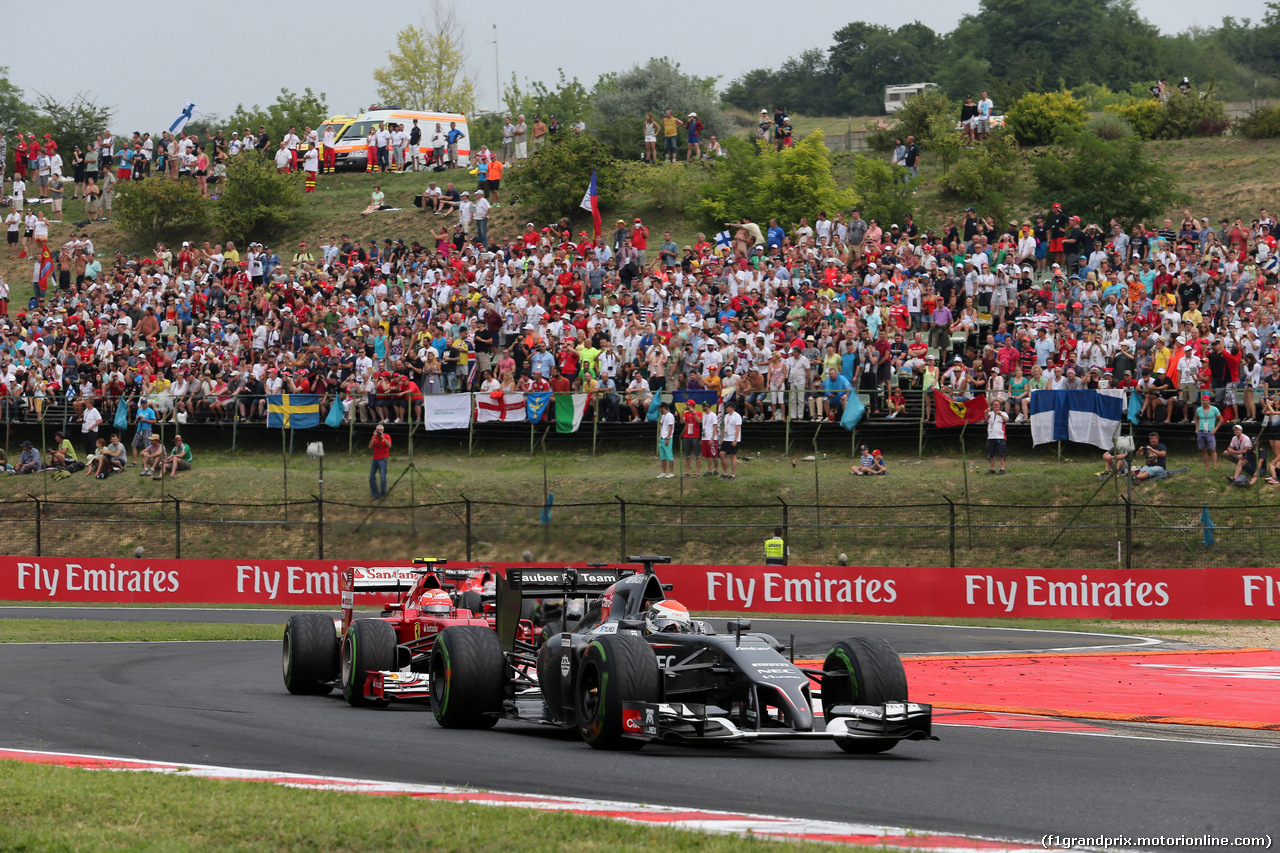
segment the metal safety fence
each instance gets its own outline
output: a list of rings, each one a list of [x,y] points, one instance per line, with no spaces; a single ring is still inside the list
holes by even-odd
[[[315,498],[261,504],[210,503],[177,498],[116,502],[28,499],[0,501],[0,554],[26,556],[278,559],[405,560],[419,553],[467,560],[622,561],[631,553],[669,553],[677,562],[699,564],[762,564],[764,541],[781,529],[791,564],[900,566],[1142,568],[1276,565],[1280,558],[1280,504],[1156,505],[1119,496],[1115,501],[1049,506],[958,502],[870,505],[824,505],[788,503],[689,504],[612,500],[544,505],[462,499],[420,504],[361,504]]]

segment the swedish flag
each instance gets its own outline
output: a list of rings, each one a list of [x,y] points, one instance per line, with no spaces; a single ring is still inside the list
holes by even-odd
[[[316,427],[320,424],[319,403],[319,394],[279,394],[267,396],[268,411],[267,428],[283,428],[304,429]]]

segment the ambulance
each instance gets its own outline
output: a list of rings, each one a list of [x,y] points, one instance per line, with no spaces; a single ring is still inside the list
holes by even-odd
[[[366,166],[368,130],[389,122],[403,125],[410,132],[416,119],[421,132],[419,147],[421,153],[420,162],[434,166],[431,142],[437,122],[447,135],[453,122],[463,135],[458,141],[458,165],[464,167],[469,165],[470,144],[467,120],[464,115],[451,113],[405,110],[398,107],[374,105],[369,111],[354,115],[334,115],[318,128],[319,137],[323,139],[326,129],[331,127],[335,136],[335,164],[338,168],[353,167],[363,170]]]

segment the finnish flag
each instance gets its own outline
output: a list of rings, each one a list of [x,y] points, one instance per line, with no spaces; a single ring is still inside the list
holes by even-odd
[[[715,235],[715,242],[717,249],[722,248],[728,248],[732,242],[732,238],[729,231],[727,229],[720,232]]]
[[[1030,400],[1030,425],[1034,445],[1065,440],[1091,444],[1105,450],[1111,449],[1118,435],[1125,408],[1125,391],[1121,389],[1100,390],[1037,390],[1032,392]]]

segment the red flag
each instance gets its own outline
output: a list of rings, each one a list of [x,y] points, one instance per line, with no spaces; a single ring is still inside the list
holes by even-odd
[[[937,427],[955,427],[977,422],[983,421],[988,407],[984,396],[979,396],[968,401],[956,400],[939,391],[934,390],[934,398],[936,422]]]
[[[39,286],[42,292],[48,288],[48,281],[53,270],[52,257],[51,253],[46,242],[41,242],[41,252],[39,264]]]

